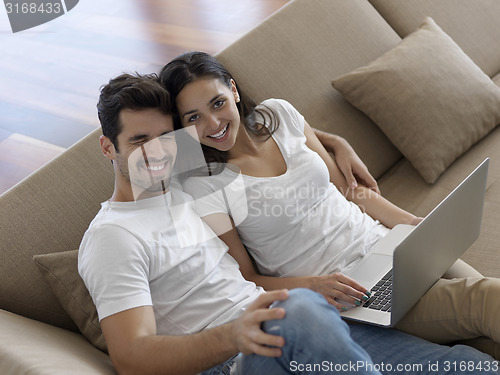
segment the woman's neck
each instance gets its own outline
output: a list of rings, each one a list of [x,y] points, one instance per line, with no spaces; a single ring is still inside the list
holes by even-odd
[[[235,143],[232,148],[228,152],[228,161],[232,161],[237,160],[244,157],[251,156],[255,156],[259,151],[259,147],[262,142],[258,140],[251,136],[244,125],[240,124],[237,135]]]

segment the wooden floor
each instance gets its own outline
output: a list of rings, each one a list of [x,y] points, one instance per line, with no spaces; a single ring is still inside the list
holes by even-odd
[[[0,8],[0,194],[52,159],[98,126],[95,107],[100,86],[119,73],[137,71],[142,73],[157,72],[170,59],[187,50],[203,50],[213,54],[228,45],[289,1],[285,0],[81,0],[76,7],[64,15],[50,22],[32,29],[12,34],[6,13]]]

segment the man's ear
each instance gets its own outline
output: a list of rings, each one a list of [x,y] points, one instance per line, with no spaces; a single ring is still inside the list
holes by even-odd
[[[113,144],[109,138],[101,134],[100,139],[100,144],[103,155],[110,160],[114,160],[116,157],[116,150]]]

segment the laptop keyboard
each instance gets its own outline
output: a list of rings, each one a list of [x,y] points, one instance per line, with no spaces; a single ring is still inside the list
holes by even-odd
[[[392,283],[393,279],[393,274],[391,269],[375,286],[371,289],[372,295],[362,306],[366,308],[377,310],[390,312],[391,310]]]

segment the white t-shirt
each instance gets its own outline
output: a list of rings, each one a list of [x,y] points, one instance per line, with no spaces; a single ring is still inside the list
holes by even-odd
[[[184,184],[184,189],[196,199],[196,207],[201,217],[216,213],[228,213],[233,217],[242,242],[253,257],[261,273],[273,276],[295,276],[322,275],[345,270],[361,259],[379,239],[388,233],[388,229],[362,212],[357,205],[347,200],[329,180],[329,172],[324,162],[318,154],[307,147],[304,132],[304,118],[291,104],[283,100],[269,99],[260,104],[271,108],[276,114],[280,124],[272,137],[279,147],[287,166],[286,173],[275,177],[255,177],[239,174],[227,166],[220,174],[204,177],[191,177]],[[227,193],[227,186],[241,186],[240,193]],[[226,192],[225,200],[221,192]]]
[[[264,291],[244,279],[235,260],[227,254],[227,246],[206,226],[195,212],[191,197],[180,191],[174,189],[164,195],[135,202],[105,202],[84,236],[79,251],[79,271],[95,303],[100,319],[131,308],[153,305],[158,334],[178,335],[194,333],[206,328],[226,323],[238,317],[251,302]]]

